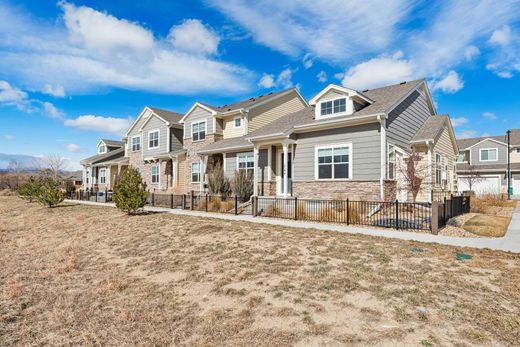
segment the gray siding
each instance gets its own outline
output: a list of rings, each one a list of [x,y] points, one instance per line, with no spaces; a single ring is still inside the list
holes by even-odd
[[[267,170],[268,158],[267,153],[268,155],[267,149],[260,149],[259,152],[259,156],[258,160],[259,170],[258,177],[260,182],[267,181]],[[231,179],[234,175],[237,169],[237,153],[242,153],[241,151],[236,153],[226,153],[226,159],[225,176]]]
[[[294,156],[294,164],[293,181],[306,181],[315,179],[315,147],[318,146],[339,144],[346,143],[352,143],[352,179],[361,180],[375,180],[380,178],[380,168],[381,164],[380,147],[380,127],[379,123],[363,125],[299,134]]]
[[[154,157],[154,156],[168,152],[167,144],[168,128],[163,120],[156,116],[152,116],[152,118],[147,122],[142,131],[142,139],[143,157],[146,158]],[[159,138],[159,148],[149,149],[149,131],[153,130],[159,130],[160,135]]]
[[[416,90],[411,94],[393,110],[388,114],[387,125],[387,142],[397,145],[403,148],[407,148],[411,145],[409,142],[419,129],[428,117],[432,115],[427,102],[427,98],[424,92]]]
[[[237,154],[235,153],[226,153],[226,159],[225,176],[231,179],[233,176],[236,170],[237,166]]]
[[[213,133],[213,123],[214,119],[210,112],[202,108],[198,107],[185,119],[184,128],[184,139],[191,138],[191,132],[192,128],[191,127],[192,123],[195,123],[206,120],[206,134],[210,134]]]
[[[487,140],[479,144],[478,144],[471,148],[470,163],[472,165],[486,165],[507,164],[507,146],[490,140]],[[498,148],[498,156],[497,161],[480,161],[480,149],[486,149],[489,148]]]
[[[170,132],[171,136],[170,145],[170,151],[178,151],[183,149],[183,129],[171,128]]]

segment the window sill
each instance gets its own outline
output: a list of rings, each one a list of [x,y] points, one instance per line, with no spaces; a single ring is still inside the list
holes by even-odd
[[[150,147],[146,148],[149,150],[158,149],[161,147],[159,146],[157,146],[155,147]]]

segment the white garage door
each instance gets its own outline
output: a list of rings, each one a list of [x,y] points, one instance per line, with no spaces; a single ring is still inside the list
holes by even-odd
[[[473,190],[477,195],[486,194],[496,194],[500,193],[500,177],[496,176],[491,177],[483,177],[481,181],[473,185]],[[460,192],[466,191],[470,191],[467,181],[461,176],[459,176],[458,183],[458,188]]]
[[[520,178],[513,178],[512,184],[513,188],[513,194],[516,195],[520,195]]]

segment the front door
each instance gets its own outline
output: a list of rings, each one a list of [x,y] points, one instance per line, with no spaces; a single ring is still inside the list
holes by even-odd
[[[284,181],[283,177],[285,168],[284,165],[284,154],[281,150],[278,157],[279,162],[278,169],[279,167],[277,178],[277,189],[278,195],[286,195],[284,194],[290,195],[292,191],[291,189],[292,185],[292,156],[291,152],[288,152],[288,182],[287,189],[284,185]]]

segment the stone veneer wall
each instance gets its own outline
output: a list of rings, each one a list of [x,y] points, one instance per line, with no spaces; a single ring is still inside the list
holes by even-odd
[[[259,196],[276,196],[276,181],[272,180],[272,181],[259,182]]]
[[[190,139],[184,139],[184,147],[186,150],[186,161],[185,165],[186,185],[186,193],[188,193],[192,190],[198,192],[200,189],[200,183],[191,183],[191,166],[193,162],[201,160],[201,156],[197,155],[197,151],[209,144],[223,139],[222,135],[214,134],[207,134],[205,141],[200,141],[194,142]],[[211,165],[212,163],[208,161],[207,165]],[[207,159],[211,160],[211,156]]]
[[[152,184],[151,179],[151,167],[158,163],[146,163],[142,160],[142,156],[141,151],[128,151],[129,165],[138,169],[144,181],[147,185],[147,189],[152,192],[154,191],[160,193],[184,193],[177,190],[176,187],[172,187],[171,184],[172,177],[171,172],[171,160],[164,160],[160,161],[160,184]]]
[[[350,181],[300,181],[292,182],[292,195],[300,198],[319,199],[344,199],[348,198],[352,200],[380,201],[380,181],[371,181],[354,180]]]

